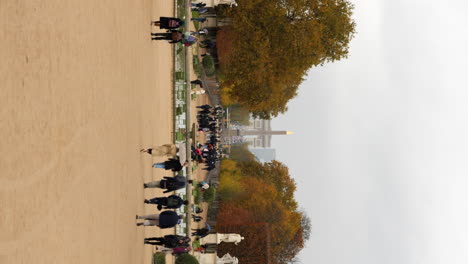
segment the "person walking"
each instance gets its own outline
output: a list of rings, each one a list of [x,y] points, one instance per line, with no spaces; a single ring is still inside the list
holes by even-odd
[[[172,255],[176,256],[190,252],[193,249],[190,247],[175,247],[177,248],[173,248],[173,250]]]
[[[155,26],[159,26],[161,30],[162,29],[175,29],[181,27],[185,25],[185,22],[182,20],[178,18],[172,17],[160,17],[160,20],[158,21],[152,21],[151,24]]]
[[[202,8],[206,6],[206,3],[205,3],[199,2],[201,3],[191,3],[191,7],[193,7]]]
[[[147,244],[154,245],[163,246],[167,248],[184,247],[188,247],[190,244],[191,238],[186,236],[172,235],[166,235],[163,237],[155,237],[145,238],[144,243]]]
[[[200,229],[191,229],[195,232],[192,232],[192,236],[196,236],[203,237],[207,236],[209,234],[209,230],[206,228],[202,228]]]
[[[205,110],[208,110],[212,108],[210,105],[206,104],[205,105],[197,106],[195,107],[198,108]]]
[[[191,21],[197,21],[203,23],[208,19],[205,17],[200,17],[198,18],[191,18]]]
[[[181,31],[173,30],[169,31],[171,32],[161,33],[151,33],[152,39],[153,40],[169,40],[169,43],[175,43],[182,42],[183,40],[183,35]]]
[[[205,28],[197,31],[190,31],[191,35],[207,35],[208,33],[208,29]]]
[[[198,12],[199,14],[203,14],[208,12],[209,10],[209,9],[205,7],[200,7],[202,8],[192,8],[192,11]]]
[[[154,147],[146,149],[141,149],[140,152],[147,153],[154,156],[174,156],[177,154],[178,150],[178,149],[175,144],[165,144],[163,145]]]
[[[173,191],[184,188],[186,186],[187,182],[186,178],[182,175],[178,175],[173,177],[169,177],[165,176],[163,180],[158,181],[154,181],[146,183],[144,183],[144,188],[155,188],[168,189],[162,193],[167,193]]]
[[[158,214],[153,214],[140,216],[136,215],[136,219],[140,219],[144,220],[143,222],[135,224],[138,226],[157,226],[162,229],[170,228],[175,226],[180,223],[184,216],[182,215],[178,215],[176,212],[172,211],[163,211],[162,213]]]
[[[202,88],[203,88],[203,84],[201,80],[197,79],[195,80],[194,80],[190,82],[191,84],[198,85]]]
[[[188,205],[188,200],[183,200],[180,196],[176,195],[171,195],[167,197],[156,197],[152,199],[147,200],[146,198],[143,203],[150,204],[156,204],[158,209],[158,210],[165,209],[175,209],[179,208],[183,205]]]
[[[166,170],[179,171],[183,169],[184,167],[188,165],[188,161],[187,161],[183,164],[181,164],[179,159],[172,158],[168,158],[170,159],[166,161],[161,163],[154,163],[152,166],[155,168],[161,168]]]
[[[195,222],[199,222],[204,218],[201,216],[199,216],[192,214],[193,221]]]

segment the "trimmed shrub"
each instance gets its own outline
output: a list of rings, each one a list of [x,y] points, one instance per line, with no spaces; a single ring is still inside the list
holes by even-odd
[[[193,256],[189,254],[183,254],[179,256],[176,259],[175,263],[178,264],[199,264],[198,260]]]
[[[206,190],[205,191],[203,194],[204,201],[208,203],[212,203],[215,199],[216,195],[216,189],[212,187],[211,187]]]
[[[165,258],[165,254],[163,253],[155,253],[153,256],[153,264],[165,264],[166,262]]]
[[[204,68],[207,76],[211,77],[214,76],[216,71],[215,66],[214,60],[212,56],[208,55],[207,55],[203,58],[202,63]]]

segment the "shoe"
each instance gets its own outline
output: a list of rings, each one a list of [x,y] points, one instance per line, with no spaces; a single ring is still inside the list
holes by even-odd
[[[136,219],[138,219],[138,215],[136,215]]]
[[[146,200],[145,198],[144,203],[148,203],[147,204],[151,202],[147,199]]]
[[[161,210],[162,208],[161,204],[160,206],[159,204],[157,207],[158,210]]]
[[[145,187],[143,188],[148,188],[147,184],[145,182],[143,186]]]

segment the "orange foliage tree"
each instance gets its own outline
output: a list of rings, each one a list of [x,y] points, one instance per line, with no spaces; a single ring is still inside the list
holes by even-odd
[[[279,162],[261,163],[254,161],[237,162],[230,160],[225,160],[221,166],[220,189],[227,188],[226,185],[231,184],[240,185],[242,191],[240,195],[221,197],[222,203],[217,219],[219,226],[242,226],[243,231],[249,233],[249,239],[261,241],[265,240],[265,234],[246,231],[250,225],[261,223],[268,223],[268,248],[262,248],[269,252],[272,263],[287,263],[303,248],[303,229],[301,223],[304,214],[297,210],[297,203],[294,198],[295,182],[289,174],[288,168]],[[252,250],[249,242],[238,245],[240,249],[248,252]]]

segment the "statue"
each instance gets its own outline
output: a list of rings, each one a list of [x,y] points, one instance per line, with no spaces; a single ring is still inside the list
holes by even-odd
[[[242,235],[236,234],[222,234],[218,233],[217,236],[217,242],[218,244],[222,242],[231,243],[235,243],[236,246],[238,244],[245,238],[240,236]]]
[[[216,264],[238,264],[238,259],[235,257],[233,257],[228,253],[221,258],[217,257]]]

